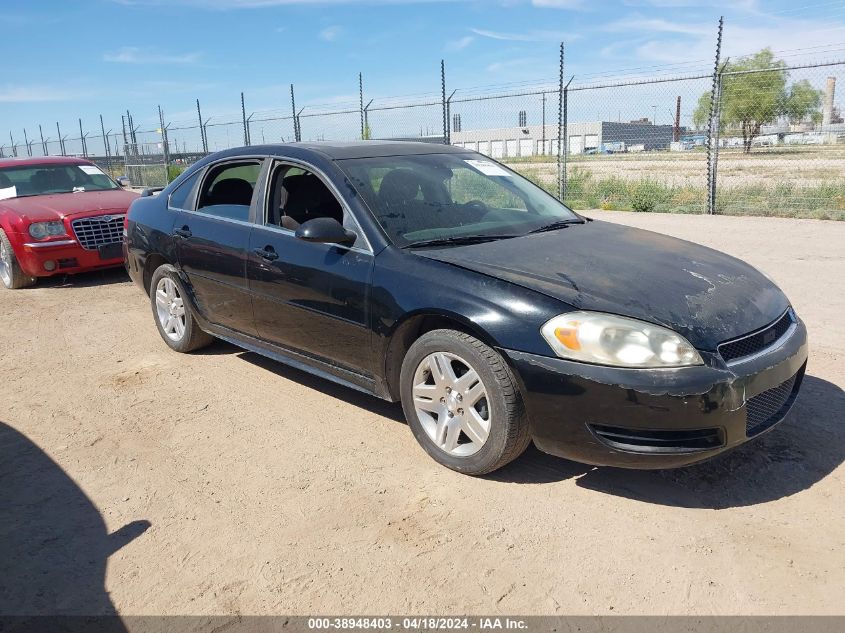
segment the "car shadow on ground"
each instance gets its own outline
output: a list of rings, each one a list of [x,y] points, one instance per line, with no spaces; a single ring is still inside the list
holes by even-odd
[[[124,267],[111,268],[88,272],[69,275],[57,275],[50,277],[39,278],[35,285],[22,289],[24,291],[42,288],[83,288],[112,285],[131,281]]]
[[[525,484],[546,484],[574,478],[578,486],[604,493],[657,504],[682,507],[719,509],[764,503],[792,495],[810,487],[826,477],[845,460],[845,392],[838,386],[814,376],[806,376],[801,393],[788,419],[768,433],[725,454],[700,464],[678,469],[643,471],[585,465],[544,454],[532,446],[521,457],[502,469],[487,476],[488,480]],[[219,353],[236,352],[243,359],[279,376],[389,419],[405,423],[401,405],[384,401],[290,367],[254,353],[240,351],[237,347],[225,344]]]
[[[513,463],[489,477],[495,480],[527,484],[547,483],[574,478],[579,486],[600,492],[651,503],[681,507],[721,509],[759,504],[789,496],[811,487],[835,470],[845,459],[845,392],[838,386],[816,377],[807,376],[795,405],[787,420],[765,435],[711,460],[681,469],[649,471],[587,466],[545,455],[533,448]]]
[[[241,351],[240,358],[288,380],[295,382],[328,396],[346,402],[380,416],[405,424],[405,418],[400,403],[390,403],[379,398],[333,382],[286,365],[255,353]]]
[[[68,474],[28,438],[7,424],[0,422],[0,553],[0,616],[9,623],[8,616],[70,615],[113,616],[117,614],[104,585],[107,558],[145,532],[151,524],[147,521],[134,521],[109,534],[100,512]],[[27,623],[25,618],[10,630],[38,630],[38,622]],[[109,618],[109,631],[121,631],[120,621]]]

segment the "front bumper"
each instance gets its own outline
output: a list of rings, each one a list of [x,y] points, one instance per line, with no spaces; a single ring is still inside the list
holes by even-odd
[[[800,389],[808,354],[807,335],[805,325],[799,319],[791,333],[761,354],[727,366],[716,354],[702,354],[706,365],[672,369],[627,369],[591,365],[509,350],[501,350],[519,376],[535,445],[544,452],[589,464],[648,469],[678,467],[704,460],[743,443],[770,429],[785,417]]]
[[[71,274],[118,266],[123,263],[123,257],[107,259],[102,259],[98,251],[84,249],[74,238],[67,238],[53,242],[40,242],[30,241],[23,244],[17,258],[21,267],[25,274],[35,277],[46,277],[61,274]]]

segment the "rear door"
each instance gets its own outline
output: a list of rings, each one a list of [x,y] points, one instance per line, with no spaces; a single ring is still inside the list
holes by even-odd
[[[268,173],[268,194],[265,206],[250,239],[247,273],[255,307],[256,326],[261,339],[364,376],[372,375],[370,333],[367,302],[374,258],[360,228],[325,177],[303,164],[277,162]],[[352,246],[305,242],[295,237],[296,225],[317,217],[334,217],[359,236]]]
[[[211,323],[252,336],[256,335],[252,301],[247,287],[246,269],[250,235],[256,215],[255,205],[257,185],[263,168],[263,160],[240,158],[214,164],[206,169],[193,200],[191,209],[179,209],[174,226],[179,265],[193,292],[197,308],[205,319]]]

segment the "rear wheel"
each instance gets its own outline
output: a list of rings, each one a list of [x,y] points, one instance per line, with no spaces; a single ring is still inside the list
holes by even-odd
[[[18,289],[30,286],[35,284],[36,278],[26,275],[22,270],[17,260],[10,242],[5,232],[0,228],[0,280],[7,289]]]
[[[159,267],[152,276],[150,297],[152,310],[159,333],[165,342],[177,352],[186,353],[205,347],[213,341],[212,337],[200,328],[184,300],[185,292],[175,268],[166,264]]]
[[[425,334],[412,345],[403,362],[400,380],[400,392],[405,415],[418,442],[435,460],[451,469],[470,475],[482,475],[500,468],[522,454],[530,442],[530,432],[516,380],[502,358],[496,351],[470,335],[452,330],[437,330]]]

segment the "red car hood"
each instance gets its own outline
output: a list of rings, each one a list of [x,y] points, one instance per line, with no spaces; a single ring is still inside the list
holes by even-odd
[[[57,194],[8,199],[0,201],[1,206],[32,222],[57,220],[76,215],[95,214],[102,211],[125,212],[130,204],[139,195],[122,189],[113,190]]]

